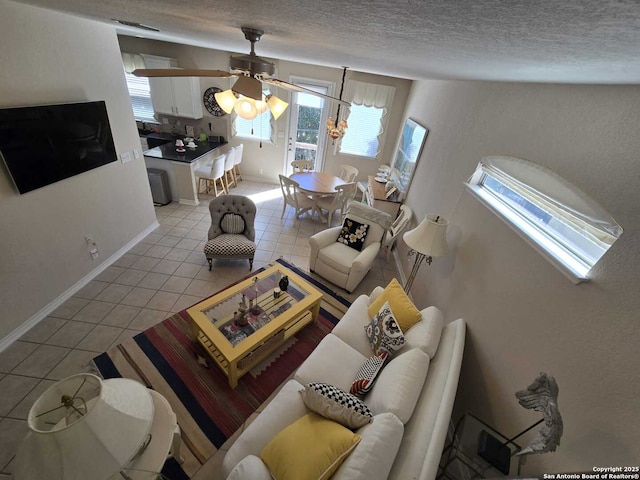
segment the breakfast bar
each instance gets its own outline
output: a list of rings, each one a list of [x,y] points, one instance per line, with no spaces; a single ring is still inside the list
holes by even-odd
[[[170,141],[144,151],[145,165],[149,168],[155,168],[167,171],[172,198],[182,204],[195,205],[199,204],[194,170],[198,163],[203,163],[222,153],[227,142],[196,141],[196,148],[183,147],[179,152],[174,141]]]

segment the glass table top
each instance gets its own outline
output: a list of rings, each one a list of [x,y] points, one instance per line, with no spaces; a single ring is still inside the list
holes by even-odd
[[[308,291],[296,283],[291,277],[287,277],[288,283],[286,291],[282,291],[278,294],[280,279],[286,275],[278,270],[262,278],[255,277],[251,285],[241,290],[233,292],[217,303],[200,310],[222,334],[234,346],[263,327],[309,295]]]

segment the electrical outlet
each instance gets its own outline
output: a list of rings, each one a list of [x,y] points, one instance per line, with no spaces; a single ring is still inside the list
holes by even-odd
[[[162,123],[165,124],[169,124],[169,119],[167,118],[162,118]]]
[[[130,152],[125,152],[121,154],[121,160],[123,164],[126,163],[130,162],[132,160]]]
[[[86,237],[85,235],[85,240],[87,245],[95,245],[95,243],[91,235],[87,235]]]
[[[92,259],[95,260],[99,257],[99,253],[97,248],[94,248],[89,251]]]
[[[134,158],[138,160],[139,158],[140,160],[140,150],[136,148],[135,147],[133,151],[134,155]]]
[[[259,174],[261,174],[262,176],[263,172],[263,169],[261,169],[263,168],[259,169]]]

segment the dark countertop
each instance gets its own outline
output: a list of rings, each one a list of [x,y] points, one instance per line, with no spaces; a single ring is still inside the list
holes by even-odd
[[[169,142],[158,146],[144,152],[144,156],[147,157],[161,159],[171,161],[175,161],[187,163],[193,163],[203,156],[220,147],[227,144],[229,142],[200,142],[196,140],[195,142],[197,146],[196,148],[191,148],[185,147],[185,152],[177,152],[174,142]]]

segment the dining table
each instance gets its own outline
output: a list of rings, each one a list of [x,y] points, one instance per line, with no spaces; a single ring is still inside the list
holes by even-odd
[[[301,191],[311,197],[314,201],[319,197],[336,195],[335,187],[347,183],[342,178],[325,172],[298,172],[290,175],[289,178],[297,182]],[[324,215],[321,209],[316,207],[315,209],[318,213],[320,217],[324,221]]]

